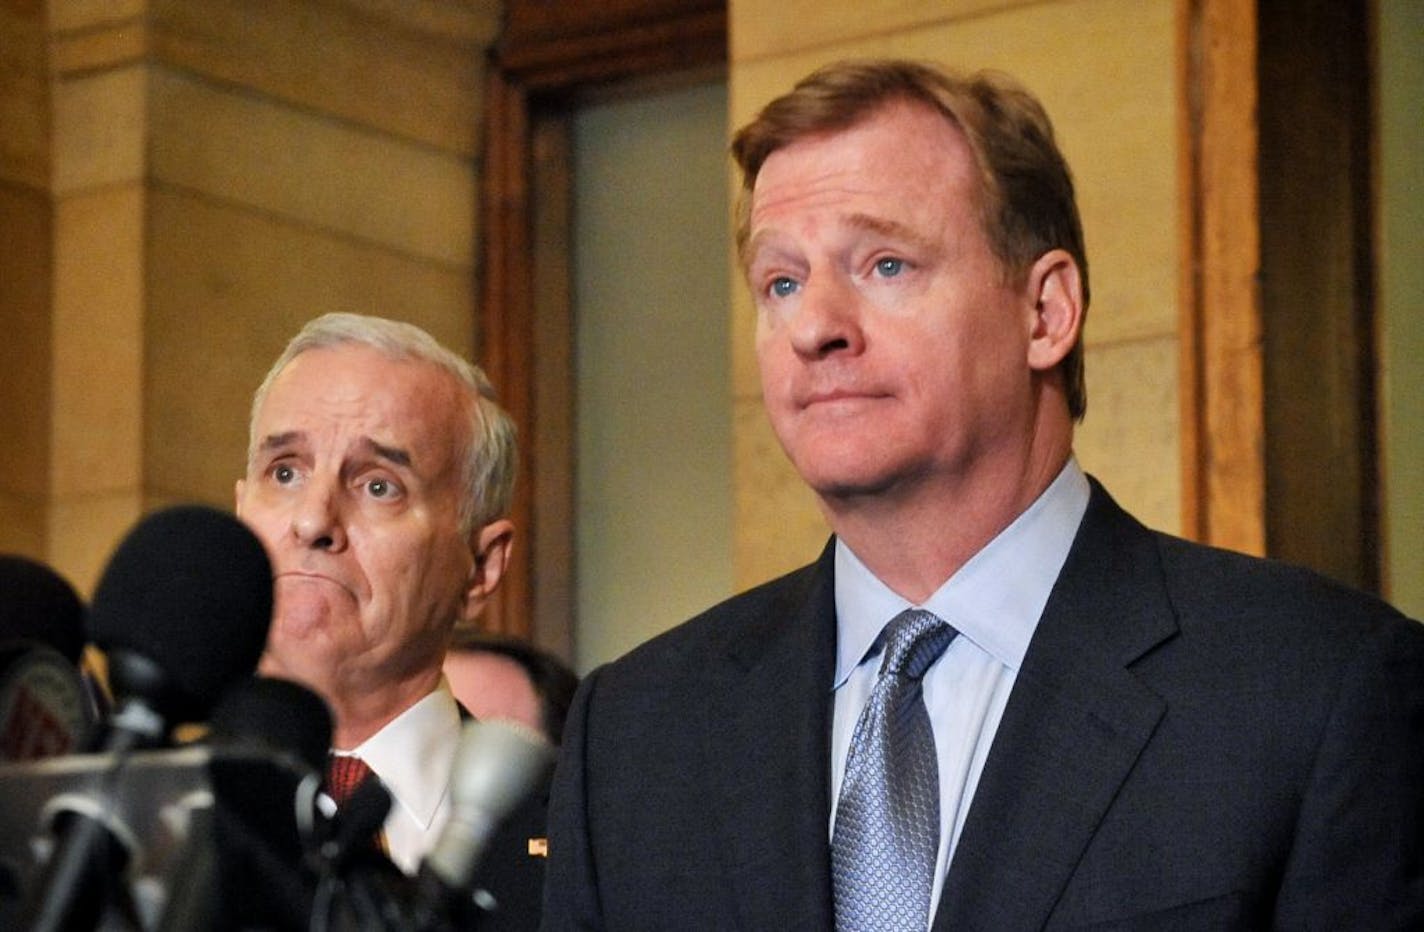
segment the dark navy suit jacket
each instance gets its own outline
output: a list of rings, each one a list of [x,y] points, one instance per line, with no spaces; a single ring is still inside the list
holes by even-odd
[[[1094,481],[1090,504],[1018,675],[953,858],[934,924],[935,930],[1134,929],[1420,929],[1424,927],[1424,629],[1380,602],[1296,568],[1211,549],[1150,531],[1130,517]],[[828,846],[830,713],[835,631],[831,546],[817,563],[723,603],[586,678],[569,719],[550,810],[551,847],[544,920],[545,929],[829,929],[833,927]]]

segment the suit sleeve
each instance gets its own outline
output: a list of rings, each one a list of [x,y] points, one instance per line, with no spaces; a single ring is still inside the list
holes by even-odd
[[[1311,779],[1305,790],[1293,847],[1286,865],[1276,909],[1276,927],[1291,928],[1399,930],[1424,928],[1424,627],[1410,622],[1389,625],[1361,645],[1350,664],[1318,751]]]
[[[584,678],[569,711],[550,798],[548,867],[545,885],[542,929],[548,932],[603,929],[589,827],[586,768],[590,710],[600,671],[594,671]]]

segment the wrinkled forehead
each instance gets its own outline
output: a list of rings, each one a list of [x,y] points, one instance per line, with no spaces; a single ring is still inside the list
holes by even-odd
[[[397,358],[361,344],[310,349],[294,357],[275,377],[255,416],[252,441],[255,447],[272,435],[300,433],[308,443],[365,440],[409,450],[428,464],[458,459],[458,453],[470,441],[472,401],[455,376],[432,362],[416,358]]]
[[[843,226],[850,230],[938,238],[946,222],[957,224],[978,218],[979,188],[975,159],[960,129],[926,106],[907,104],[883,109],[846,129],[805,137],[770,154],[763,164],[750,198],[745,239],[742,245],[743,264],[749,262],[763,243],[796,224],[804,232],[824,232],[828,224]]]

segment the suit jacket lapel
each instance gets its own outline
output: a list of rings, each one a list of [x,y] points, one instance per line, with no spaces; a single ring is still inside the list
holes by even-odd
[[[1089,507],[1029,648],[981,776],[942,894],[934,929],[1036,929],[1044,926],[1088,843],[1165,710],[1161,701],[1132,674],[1128,665],[1178,630],[1163,589],[1156,548],[1149,532],[1118,507],[1095,481]]]
[[[718,815],[730,859],[727,867],[734,885],[726,907],[737,928],[831,928],[828,840],[828,775],[831,681],[833,674],[835,627],[832,547],[828,546],[816,564],[802,571],[753,625],[728,625],[732,635],[722,655],[709,664],[702,732],[707,735],[705,768],[710,784],[710,807]]]

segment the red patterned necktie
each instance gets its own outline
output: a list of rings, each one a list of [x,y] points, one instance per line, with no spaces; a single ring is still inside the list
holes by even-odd
[[[325,788],[328,795],[334,800],[338,807],[342,806],[365,780],[372,776],[372,771],[365,761],[355,755],[340,755],[330,754],[328,758]]]

